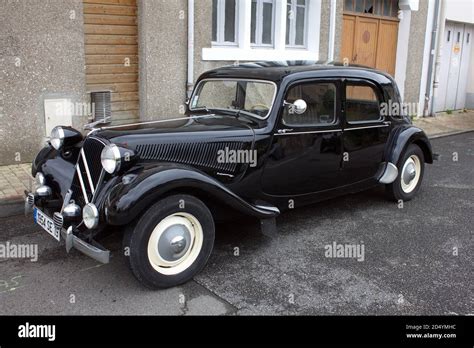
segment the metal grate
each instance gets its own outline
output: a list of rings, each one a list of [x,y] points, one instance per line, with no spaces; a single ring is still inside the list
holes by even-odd
[[[104,120],[111,116],[111,91],[98,91],[96,92],[91,92],[91,101],[94,108],[94,119],[95,121],[99,120],[104,119]]]
[[[228,162],[220,163],[218,160],[219,151],[226,149],[236,151],[243,149],[245,143],[239,142],[214,142],[212,143],[191,143],[153,144],[137,145],[137,151],[141,159],[146,160],[155,160],[185,164],[212,169],[218,170],[231,173],[235,172],[237,164]]]
[[[101,141],[92,137],[90,137],[85,140],[76,165],[76,170],[71,187],[72,193],[71,197],[75,203],[82,207],[88,202],[92,201],[95,192],[100,184],[100,180],[103,168],[102,167],[100,158],[102,150],[105,146]]]

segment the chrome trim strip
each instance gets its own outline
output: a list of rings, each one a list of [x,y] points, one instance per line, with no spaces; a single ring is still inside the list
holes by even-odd
[[[149,124],[164,123],[183,120],[199,119],[202,118],[216,117],[216,115],[214,114],[207,114],[209,115],[196,116],[186,117],[182,117],[170,119],[162,120],[146,121],[120,125],[113,126],[109,126],[97,128],[93,128],[89,134],[93,135],[92,134],[92,132],[97,132],[95,131],[103,130],[118,129],[132,126],[149,125]],[[98,140],[101,141],[99,139],[95,138],[92,139]]]
[[[81,185],[81,189],[86,203],[87,205],[89,202],[86,190],[85,191],[85,186],[82,178],[82,174],[79,168],[79,161],[76,166],[76,171],[78,175],[79,180]]]
[[[345,128],[344,131],[358,130],[363,129],[378,128],[387,127],[390,125],[388,124],[382,124],[384,125],[379,125],[369,126],[361,127]]]
[[[302,134],[312,134],[325,133],[338,132],[342,132],[342,129],[331,129],[331,130],[313,131],[294,132],[280,133],[274,133],[274,135],[279,136],[287,135]]]
[[[81,148],[80,153],[83,161],[89,184],[91,188],[92,194],[96,193],[95,192],[95,188],[91,177],[90,172],[83,148]]]
[[[69,189],[66,194],[64,199],[62,207],[60,213],[62,214],[64,210],[64,209],[69,203],[71,199],[72,195],[72,191],[73,190]]]
[[[97,183],[97,187],[100,187],[102,183],[105,176],[105,170],[103,169],[102,168],[100,176]],[[94,203],[95,201],[96,195],[98,191],[94,192],[91,201],[91,203]]]

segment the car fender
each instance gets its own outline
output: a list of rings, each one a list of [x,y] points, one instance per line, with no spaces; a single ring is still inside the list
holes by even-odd
[[[225,204],[245,214],[262,219],[271,219],[280,214],[278,208],[268,205],[254,205],[247,202],[218,181],[206,174],[194,168],[182,165],[167,163],[158,163],[143,168],[140,172],[127,174],[115,186],[111,188],[104,202],[104,211],[108,223],[112,225],[123,225],[132,221],[162,197],[171,191],[196,190],[207,194],[218,202]]]
[[[398,170],[397,166],[400,159],[407,147],[411,144],[415,144],[419,146],[423,152],[425,161],[427,163],[433,163],[433,156],[431,144],[428,138],[422,129],[414,126],[408,126],[404,127],[397,127],[391,132],[385,151],[384,159],[385,157],[384,167],[378,180],[384,184],[392,183],[396,178],[398,174]]]

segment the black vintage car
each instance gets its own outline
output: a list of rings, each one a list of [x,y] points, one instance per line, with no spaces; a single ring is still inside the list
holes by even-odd
[[[367,68],[329,64],[270,63],[266,62],[224,67],[204,73],[199,79],[188,103],[187,116],[174,119],[92,129],[86,137],[70,127],[56,127],[52,132],[49,145],[38,154],[33,164],[32,173],[35,178],[35,189],[26,197],[26,211],[33,211],[35,221],[58,240],[64,239],[67,251],[75,248],[103,263],[109,262],[109,251],[96,242],[106,230],[124,230],[124,252],[137,279],[150,288],[170,287],[188,281],[205,266],[213,248],[216,221],[247,216],[260,220],[264,233],[275,230],[275,218],[286,210],[344,194],[367,189],[376,185],[385,185],[389,199],[412,200],[421,186],[425,163],[432,163],[433,156],[430,143],[423,131],[415,127],[399,106],[400,97],[396,84],[390,76]]]

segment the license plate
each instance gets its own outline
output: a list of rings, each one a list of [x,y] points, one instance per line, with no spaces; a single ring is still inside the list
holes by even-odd
[[[52,236],[58,241],[60,241],[60,231],[56,230],[53,220],[46,215],[42,211],[35,207],[34,210],[34,221],[39,225],[47,232]]]

